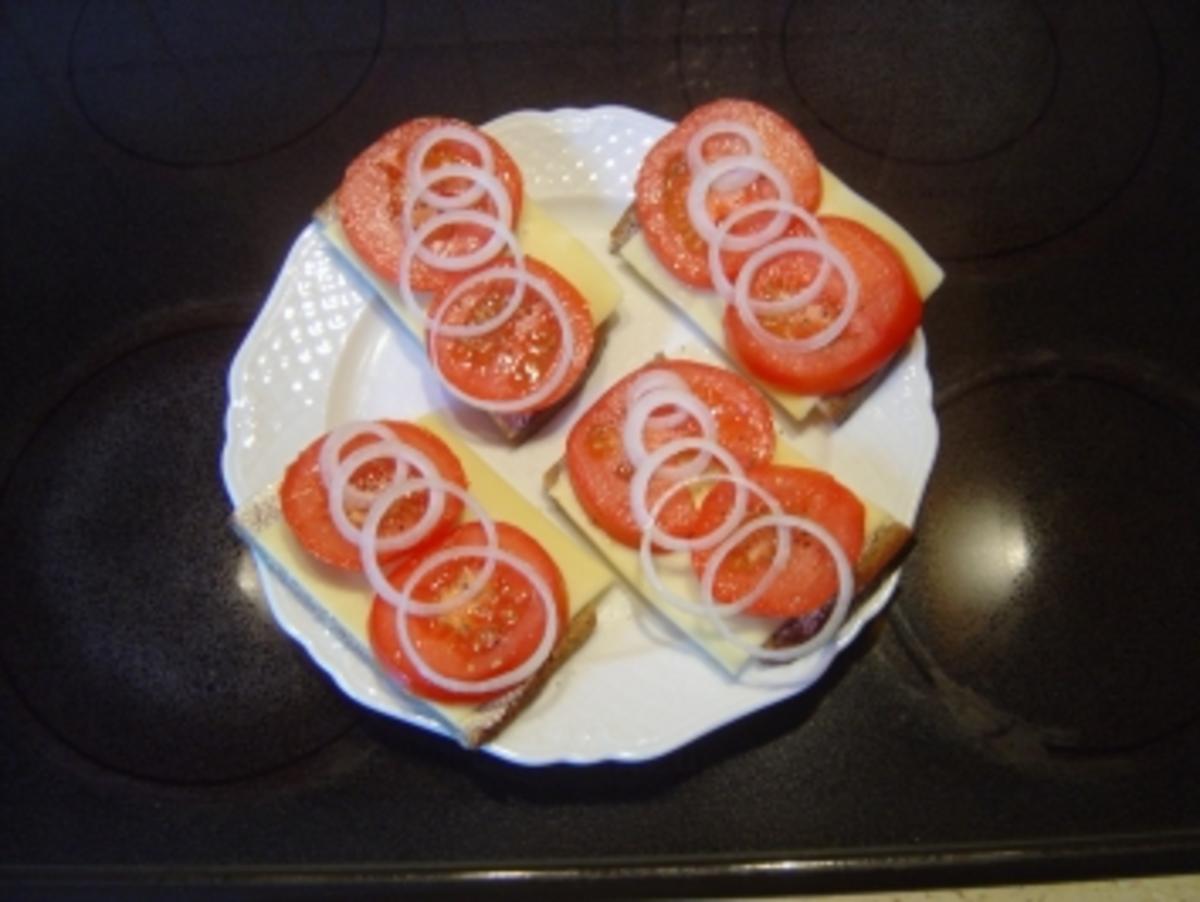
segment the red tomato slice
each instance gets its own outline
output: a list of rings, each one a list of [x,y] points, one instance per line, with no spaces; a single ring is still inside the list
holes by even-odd
[[[768,381],[800,394],[825,395],[846,391],[867,379],[903,347],[919,326],[924,308],[909,270],[893,247],[863,224],[837,217],[821,218],[830,241],[843,253],[861,281],[858,308],[842,333],[828,346],[801,354],[766,345],[746,327],[733,304],[726,308],[724,323],[728,348],[751,372]],[[793,313],[761,320],[769,331],[784,337],[802,337],[823,327],[841,311],[845,285],[835,271],[820,298]],[[764,266],[753,279],[752,294],[768,299],[797,291],[814,278],[818,264],[800,255],[786,255]]]
[[[508,565],[498,562],[494,573],[477,598],[458,609],[436,617],[408,616],[407,626],[414,645],[429,667],[455,680],[483,680],[508,672],[529,658],[543,638],[546,610],[527,580]],[[442,701],[480,701],[504,693],[464,694],[451,692],[424,679],[403,652],[396,630],[396,608],[376,596],[369,618],[369,637],[375,655],[385,669],[415,694]],[[557,642],[565,628],[569,615],[565,583],[557,566],[537,540],[510,523],[496,523],[500,547],[528,562],[549,586],[554,595],[558,615]],[[482,564],[465,558],[436,568],[418,583],[414,595],[418,601],[437,601],[463,585]],[[482,526],[475,522],[463,524],[438,544],[437,548],[478,545],[485,541]],[[401,587],[418,564],[419,557],[408,556],[388,577],[394,586]]]
[[[771,410],[757,389],[741,377],[725,369],[691,361],[663,359],[630,374],[611,387],[573,426],[567,438],[566,468],[578,501],[592,520],[613,539],[636,549],[643,535],[634,518],[630,501],[630,484],[634,469],[623,447],[622,427],[628,408],[628,389],[639,374],[650,369],[668,369],[678,374],[715,415],[718,442],[729,450],[744,468],[770,460],[774,453],[775,439]],[[659,523],[669,533],[681,536],[692,534],[697,511],[688,493],[682,490],[663,506]],[[679,436],[698,434],[698,427],[691,420],[674,428],[650,428],[644,438],[649,451]],[[670,483],[666,480],[651,479],[648,492],[648,504],[652,506]]]
[[[763,140],[763,155],[780,170],[791,185],[795,203],[814,211],[821,198],[821,173],[815,154],[801,133],[779,115],[758,104],[745,100],[721,99],[695,109],[649,151],[639,171],[636,186],[636,212],[647,242],[659,261],[681,281],[700,288],[713,288],[707,260],[707,243],[692,227],[685,204],[692,177],[685,152],[694,133],[713,122],[731,120],[753,128]],[[731,211],[757,200],[777,197],[776,191],[764,177],[736,192],[709,192],[708,213],[718,225]],[[748,152],[745,140],[740,137],[716,135],[706,141],[702,152],[707,160]],[[749,222],[736,226],[735,231],[757,228],[756,224]]]
[[[293,532],[306,551],[322,562],[347,570],[361,571],[360,553],[358,547],[344,538],[335,526],[329,513],[329,498],[320,472],[319,455],[326,436],[321,436],[306,447],[287,469],[279,491],[283,514]],[[466,475],[456,455],[440,438],[422,427],[401,421],[383,421],[400,440],[426,455],[445,479],[466,489]],[[397,532],[415,523],[425,511],[425,501],[419,495],[409,499],[401,499],[384,518],[381,527],[381,535]],[[353,478],[354,484],[363,489],[369,489],[391,479],[395,467],[391,463],[380,461],[367,464]],[[434,541],[452,527],[460,515],[463,505],[459,499],[448,495],[443,515],[427,542]],[[342,458],[371,441],[368,437],[346,443]],[[414,549],[385,556],[385,561],[413,553]]]
[[[429,352],[447,381],[474,398],[507,401],[532,394],[551,372],[560,352],[563,337],[558,322],[545,301],[534,290],[526,289],[519,309],[499,328],[480,337],[458,338],[430,335],[427,342]],[[564,306],[573,335],[570,364],[560,386],[530,410],[547,409],[570,392],[586,369],[594,347],[595,333],[590,308],[582,295],[554,269],[534,258],[525,257],[527,272],[546,281]],[[499,278],[481,283],[456,298],[440,321],[455,326],[485,321],[501,310],[511,295],[513,282]],[[431,305],[430,317],[442,309],[453,290],[453,284],[437,296]]]
[[[382,281],[396,283],[404,237],[400,219],[409,191],[406,169],[408,154],[415,142],[434,127],[452,125],[478,131],[468,124],[455,119],[429,117],[410,120],[382,136],[351,163],[335,196],[339,219],[351,247]],[[425,245],[435,252],[453,255],[468,253],[488,239],[486,230],[465,226],[448,226],[433,233]],[[524,183],[518,166],[496,140],[477,131],[488,142],[494,156],[495,171],[513,203],[512,227],[519,218]],[[478,152],[466,145],[442,141],[425,157],[426,171],[448,163],[479,164]],[[432,269],[418,259],[413,261],[412,282],[416,291],[435,291],[457,276]],[[416,206],[415,227],[433,211],[423,205]],[[473,208],[495,212],[491,200],[481,199]],[[435,186],[435,190],[451,192],[456,188],[450,181]]]
[[[825,527],[839,543],[853,566],[861,553],[865,538],[865,509],[857,497],[828,474],[812,469],[768,464],[749,471],[748,477],[776,497],[786,513],[807,517]],[[793,530],[791,556],[761,598],[746,611],[753,615],[784,618],[797,617],[822,607],[839,589],[835,567],[824,545],[810,535]],[[752,533],[724,559],[714,581],[714,596],[718,601],[731,602],[753,590],[769,568],[776,550],[776,531],[768,528]],[[735,489],[730,483],[720,483],[705,496],[700,508],[699,531],[708,532],[721,524],[734,501]],[[698,578],[712,554],[712,550],[693,553],[693,566]],[[748,517],[767,512],[765,502],[750,494]]]

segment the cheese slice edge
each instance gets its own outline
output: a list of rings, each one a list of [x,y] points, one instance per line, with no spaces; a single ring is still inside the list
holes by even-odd
[[[364,578],[320,563],[303,550],[286,523],[279,508],[277,488],[273,485],[234,511],[233,526],[292,591],[361,658],[377,670],[381,679],[391,685],[410,704],[446,724],[461,740],[466,729],[477,721],[487,706],[433,702],[403,691],[377,666],[368,640],[367,623],[373,595]],[[571,618],[603,596],[613,581],[612,572],[499,475],[456,435],[448,420],[431,413],[417,422],[444,440],[458,457],[467,476],[469,492],[494,519],[512,522],[536,538],[558,565],[566,585]]]
[[[714,662],[731,675],[736,676],[754,659],[749,653],[720,634],[706,617],[683,609],[660,595],[643,573],[638,552],[614,540],[597,526],[578,501],[563,464],[555,467],[549,476],[546,489],[552,501],[630,586],[634,588],[644,601],[681,631]],[[686,601],[699,603],[698,584],[686,555],[680,554],[655,555],[661,579],[667,590]],[[762,644],[780,625],[782,620],[739,616],[725,621],[740,640],[756,646]],[[896,518],[848,485],[865,507],[865,535],[869,536],[876,530]],[[780,439],[776,446],[775,463],[821,469]]]
[[[613,314],[621,300],[621,289],[616,280],[595,255],[565,227],[552,217],[532,198],[525,194],[517,230],[518,241],[525,253],[550,265],[572,284],[588,302],[594,325],[599,326]],[[330,199],[318,209],[314,217],[326,239],[383,300],[412,336],[424,344],[424,330],[419,320],[402,301],[396,287],[384,281],[362,261],[351,245],[338,218],[334,202]]]
[[[750,378],[782,409],[798,422],[804,419],[820,401],[820,397],[795,393],[766,382],[745,369],[735,357],[726,350],[723,321],[725,303],[715,292],[691,287],[680,281],[661,263],[650,248],[641,230],[637,228],[617,253],[640,279],[649,285],[656,293],[688,316],[715,348],[719,349],[729,362]],[[944,271],[922,247],[913,235],[886,213],[856,192],[832,172],[822,166],[822,201],[817,214],[842,216],[860,222],[880,235],[896,249],[911,273],[922,300],[927,300],[944,280]]]

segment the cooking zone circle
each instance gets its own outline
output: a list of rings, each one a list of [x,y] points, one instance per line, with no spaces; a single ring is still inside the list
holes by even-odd
[[[1025,0],[966,6],[940,0],[923,0],[882,12],[875,3],[794,0],[786,16],[782,34],[784,65],[794,93],[843,150],[854,184],[866,186],[885,209],[926,211],[921,240],[939,260],[975,259],[1035,246],[1076,228],[1104,207],[1138,172],[1158,126],[1163,75],[1156,37],[1143,9],[1131,0],[1107,0],[1103,16],[1090,5],[1042,6]],[[829,156],[835,150],[816,129],[812,140]]]
[[[123,774],[176,783],[222,782],[271,771],[298,760],[342,735],[352,720],[346,704],[271,621],[251,556],[226,523],[230,511],[216,471],[225,389],[227,362],[245,327],[240,325],[174,333],[139,346],[87,376],[47,415],[7,475],[0,498],[0,521],[10,544],[6,591],[8,628],[0,633],[0,663],[33,713],[58,737],[95,762]]]
[[[863,5],[820,0],[803,0],[792,5],[787,25],[787,63],[797,93],[827,127],[849,143],[894,161],[929,164],[959,163],[986,157],[1021,139],[1050,107],[1055,88],[1059,58],[1050,24],[1034,3],[1022,0],[971,6],[928,0],[907,5],[898,21],[869,15]],[[859,77],[845,77],[850,65]]]
[[[138,157],[175,165],[211,165],[235,162],[269,153],[303,137],[339,110],[357,90],[378,55],[383,26],[383,4],[248,4],[226,1],[203,3],[86,3],[80,10],[71,39],[68,70],[73,93],[88,123],[109,142]]]
[[[1200,708],[1194,689],[1200,679],[1200,586],[1193,563],[1200,555],[1200,491],[1194,462],[1200,449],[1200,406],[1194,393],[1134,361],[1048,356],[1013,362],[949,390],[940,401],[941,452],[923,505],[917,546],[905,569],[905,589],[891,613],[899,633],[951,707],[998,736],[1013,728],[1035,736],[1046,752],[1113,754],[1144,748],[1195,720]]]

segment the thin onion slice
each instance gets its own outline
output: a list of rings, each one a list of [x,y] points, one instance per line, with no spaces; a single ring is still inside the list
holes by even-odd
[[[816,216],[803,207],[792,202],[775,199],[768,199],[749,204],[732,212],[720,223],[715,240],[708,245],[708,264],[715,290],[726,300],[730,300],[734,292],[734,285],[726,276],[720,258],[721,253],[727,252],[726,242],[729,231],[746,218],[764,212],[784,213],[802,222],[816,241],[828,242],[824,228]],[[761,312],[771,309],[782,312],[802,306],[823,290],[830,270],[828,259],[823,256],[820,270],[814,280],[799,293],[781,302],[766,302],[750,299],[751,309]],[[743,249],[747,251],[755,250],[777,237],[762,231],[752,234],[761,238],[760,242]]]
[[[401,223],[407,235],[413,233],[416,220],[416,207],[431,191],[433,185],[454,178],[469,180],[491,199],[494,211],[474,209],[510,228],[513,221],[513,209],[510,196],[498,176],[479,168],[462,164],[447,164],[423,174],[405,199],[401,214]],[[461,271],[475,267],[478,263],[463,263],[472,259],[466,255],[439,255],[427,248],[418,246],[416,256],[428,265],[453,271]],[[454,206],[441,209],[434,207],[437,211],[432,218],[455,212],[461,212],[465,207]]]
[[[728,450],[714,440],[700,437],[682,437],[663,444],[648,455],[644,462],[634,470],[630,485],[631,509],[636,523],[643,532],[642,542],[673,551],[703,550],[721,540],[720,529],[703,537],[695,538],[673,536],[658,528],[656,515],[652,515],[647,507],[647,495],[650,481],[666,461],[682,452],[691,451],[705,452],[723,465],[728,473],[741,476],[743,472],[738,462]],[[737,492],[734,504],[735,514],[731,514],[730,520],[739,520],[744,514],[746,501],[744,492]]]
[[[800,353],[814,351],[829,345],[844,331],[857,309],[860,287],[857,275],[842,253],[833,244],[808,237],[799,236],[780,240],[752,254],[740,270],[734,288],[733,303],[742,322],[760,341],[782,351]],[[751,305],[750,284],[757,271],[769,261],[781,255],[795,252],[812,253],[827,259],[842,277],[844,288],[843,302],[839,312],[832,322],[813,334],[799,338],[784,338],[769,331],[759,320]],[[775,308],[781,312],[797,309],[795,304],[789,307]],[[810,303],[814,298],[809,296],[804,303]]]
[[[722,522],[705,536],[691,539],[699,545],[691,550],[703,550],[726,539],[738,526],[745,513],[745,492],[750,491],[766,503],[771,513],[782,513],[782,509],[774,495],[739,472],[709,474],[684,480],[673,486],[659,498],[650,513],[655,520],[669,499],[678,492],[700,483],[725,482],[735,485],[735,503]],[[740,613],[760,598],[786,562],[791,552],[791,540],[789,531],[779,530],[779,538],[771,565],[754,589],[736,602],[721,605],[715,609],[720,616],[731,616]],[[659,575],[652,553],[648,535],[644,533],[639,549],[639,558],[645,577],[662,599],[687,612],[703,616],[711,616],[710,605],[697,603],[681,597],[668,588]],[[741,506],[737,502],[739,498],[743,499]]]
[[[396,440],[396,435],[380,423],[371,421],[352,421],[343,424],[330,431],[323,442],[318,457],[319,471],[327,492],[333,480],[335,470],[345,446],[360,436],[371,436],[380,441]],[[381,489],[371,491],[359,489],[350,482],[345,485],[343,496],[344,503],[359,507],[367,507]]]
[[[689,390],[661,387],[644,392],[630,406],[622,426],[622,439],[626,454],[635,468],[643,464],[650,455],[644,440],[644,432],[654,411],[666,407],[673,408],[694,420],[699,426],[703,437],[714,440],[716,436],[716,422],[708,406]],[[684,463],[671,465],[665,463],[659,467],[658,474],[671,479],[682,479],[704,471],[711,460],[711,455],[701,452]]]
[[[808,518],[790,514],[772,514],[764,515],[744,524],[716,549],[706,565],[701,581],[701,597],[708,609],[709,618],[724,638],[756,659],[768,662],[792,662],[822,647],[834,636],[845,620],[854,592],[854,577],[848,557],[834,536],[820,524]],[[834,563],[838,578],[838,590],[834,603],[834,609],[822,627],[808,641],[783,649],[768,649],[736,636],[721,615],[713,593],[716,572],[730,551],[748,535],[758,529],[773,526],[802,530],[817,539],[826,549]]]
[[[776,190],[778,199],[789,202],[794,200],[790,184],[777,167],[764,157],[747,155],[724,157],[695,174],[688,189],[686,204],[689,220],[693,228],[701,238],[710,244],[716,240],[718,227],[707,211],[706,200],[710,187],[725,174],[744,169],[750,169],[767,178]],[[782,213],[777,213],[770,222],[755,232],[742,236],[728,236],[725,240],[725,249],[731,251],[744,251],[762,245],[764,233],[770,236],[767,241],[782,234],[788,224],[788,217]]]
[[[511,230],[513,213],[511,201],[502,184],[496,176],[471,167],[449,165],[433,171],[427,178],[429,184],[452,177],[476,178],[494,200],[496,212],[474,209],[454,209],[441,211],[429,217],[415,229],[415,204],[418,196],[415,192],[406,198],[401,220],[406,236],[405,248],[429,267],[446,272],[466,272],[483,265],[495,257],[505,243],[504,233]],[[472,224],[491,231],[489,238],[473,250],[459,254],[439,254],[424,245],[433,231],[454,224]]]
[[[344,493],[355,472],[369,462],[377,460],[392,460],[397,468],[388,489],[393,487],[413,468],[430,480],[437,477],[439,472],[426,455],[394,438],[369,444],[352,452],[337,464],[327,489],[330,516],[339,533],[348,541],[363,548],[365,523],[370,521],[371,515],[380,504],[380,498],[390,494],[384,491],[377,493],[369,508],[363,529],[356,527],[346,515]],[[385,538],[374,536],[375,552],[390,552],[406,549],[419,543],[431,532],[443,513],[445,501],[444,494],[431,490],[422,516],[415,524]],[[379,514],[380,520],[395,499],[394,498]]]
[[[640,374],[630,385],[627,392],[627,405],[631,406],[641,396],[654,389],[667,388],[690,391],[687,382],[675,372],[665,369],[649,369]],[[685,411],[675,411],[667,413],[653,413],[646,419],[645,428],[671,428],[682,424],[688,418]]]
[[[401,591],[408,599],[405,605],[397,607],[395,620],[398,639],[406,657],[425,680],[449,692],[468,694],[496,692],[511,688],[529,679],[541,668],[553,650],[558,630],[558,610],[551,588],[529,563],[504,549],[490,546],[465,546],[443,549],[422,561],[409,577]],[[515,668],[485,679],[463,680],[449,677],[436,670],[421,656],[408,631],[407,615],[432,616],[432,604],[417,601],[410,596],[421,579],[436,566],[464,557],[485,559],[485,568],[500,563],[513,569],[530,584],[546,612],[541,640],[531,655]]]
[[[442,125],[430,129],[415,143],[409,152],[406,169],[406,181],[409,186],[421,185],[424,174],[423,166],[426,156],[438,143],[455,142],[470,146],[479,156],[480,160],[475,168],[494,173],[494,159],[490,145],[483,136],[473,130],[457,125]],[[440,210],[459,209],[470,206],[482,198],[485,188],[476,180],[469,188],[456,194],[448,195],[430,191],[432,183],[426,183],[419,189],[421,202]],[[443,167],[437,167],[432,171],[438,171]]]
[[[441,369],[435,343],[431,343],[430,361],[447,391],[454,396],[479,409],[495,413],[519,413],[534,410],[561,387],[572,364],[575,335],[564,304],[548,282],[526,270],[505,266],[498,266],[466,278],[454,291],[427,322],[429,336],[436,337],[439,333],[452,338],[479,334],[479,328],[485,324],[476,324],[459,326],[443,324],[441,320],[452,305],[451,300],[474,284],[486,279],[510,280],[526,289],[530,289],[547,304],[558,325],[560,333],[560,348],[553,367],[530,392],[517,398],[505,399],[489,399],[470,394],[449,381]],[[517,288],[501,313],[489,319],[486,324],[492,324],[506,312],[511,316],[523,298],[524,292]],[[499,326],[493,325],[485,331],[492,331]]]
[[[403,590],[398,592],[383,573],[379,565],[378,529],[388,508],[402,497],[416,491],[428,491],[431,495],[444,499],[446,494],[454,495],[468,507],[482,528],[489,547],[498,547],[498,535],[494,521],[470,494],[455,484],[440,478],[423,477],[405,480],[392,485],[373,505],[364,521],[360,551],[364,572],[371,586],[383,600],[405,611],[414,603]],[[489,562],[467,586],[451,596],[438,602],[422,603],[421,610],[430,616],[447,612],[459,606],[479,591],[490,577],[495,564]]]
[[[695,133],[689,141],[686,150],[686,156],[689,168],[694,175],[710,165],[704,157],[703,148],[706,141],[717,135],[735,135],[747,143],[747,155],[762,157],[764,150],[761,138],[756,131],[743,123],[732,120],[722,120],[709,123]],[[721,193],[728,193],[740,189],[753,182],[757,177],[757,173],[751,168],[727,173],[714,181],[713,188]]]
[[[424,328],[428,327],[429,320],[422,305],[415,296],[411,282],[411,267],[419,246],[437,229],[444,225],[467,224],[493,229],[492,237],[483,247],[489,248],[493,241],[498,241],[498,247],[505,247],[512,257],[514,267],[520,269],[524,267],[524,256],[515,233],[506,225],[487,214],[474,210],[460,210],[442,213],[427,220],[416,231],[402,249],[398,266],[399,277],[398,282],[399,293],[404,305]],[[496,254],[485,256],[476,253],[480,258],[479,265],[483,265]],[[512,309],[517,305],[511,303]]]

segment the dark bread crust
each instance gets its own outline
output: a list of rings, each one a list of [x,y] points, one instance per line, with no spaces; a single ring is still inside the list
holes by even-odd
[[[541,668],[529,679],[508,693],[480,706],[478,722],[473,721],[464,730],[464,743],[470,747],[477,747],[493,740],[536,699],[550,679],[566,661],[580,649],[594,631],[597,620],[596,607],[598,602],[594,600],[575,614],[557,645]]]
[[[626,209],[610,233],[610,240],[609,247],[610,253],[617,254],[624,246],[640,229],[640,224],[637,218],[635,203],[631,203]]]
[[[436,716],[463,745],[474,748],[495,738],[536,699],[547,683],[563,664],[580,649],[595,629],[597,618],[596,610],[603,597],[603,592],[575,612],[551,654],[534,675],[502,695],[481,703],[459,724],[442,712],[438,703],[413,694],[403,684],[389,676],[385,668],[376,664],[377,672],[416,706]],[[374,654],[340,623],[287,567],[258,544],[257,534],[283,518],[277,485],[270,485],[237,509],[230,520],[232,528],[247,544],[264,551],[263,558],[270,570],[311,610],[346,643],[357,648],[369,659],[375,661]]]
[[[914,534],[911,528],[889,516],[867,536],[863,549],[853,567],[855,590],[850,606],[850,614],[860,607],[886,577],[899,567],[914,545]],[[785,648],[801,644],[817,633],[831,614],[832,606],[831,602],[804,616],[783,621],[763,643],[764,648]],[[543,490],[553,499],[551,492],[560,479],[567,479],[565,459],[561,457],[549,467],[543,476]]]
[[[584,386],[595,367],[607,339],[609,322],[606,320],[596,325],[592,352],[587,365],[569,392],[549,407],[526,413],[487,413],[505,439],[516,446],[534,435],[566,405]],[[334,195],[330,195],[314,210],[313,219],[324,230],[340,229]],[[334,245],[340,255],[356,270],[360,273],[375,292],[379,292],[376,280],[367,266],[352,249]]]
[[[851,614],[868,598],[883,579],[897,568],[914,545],[912,529],[897,521],[889,520],[867,537],[867,541],[854,567],[855,592],[850,605]],[[764,643],[765,648],[785,648],[801,644],[816,634],[824,624],[833,609],[830,603],[805,616],[785,621]]]
[[[882,368],[861,384],[842,393],[821,397],[814,409],[822,416],[836,425],[840,425],[850,417],[885,378],[902,355],[898,353]],[[641,228],[637,218],[635,203],[630,203],[610,232],[609,250],[613,254],[618,254],[625,245]]]

